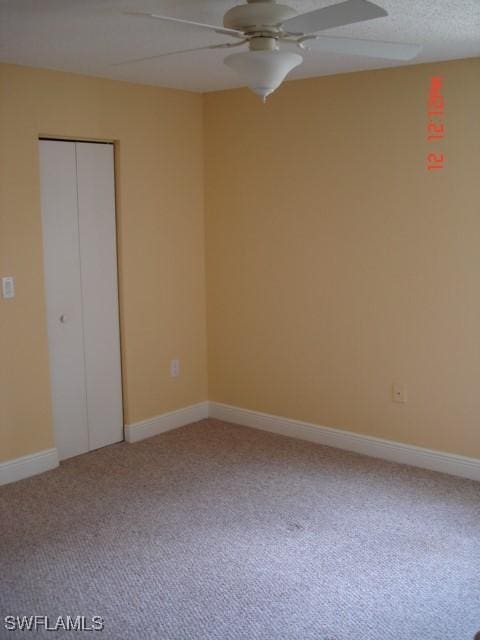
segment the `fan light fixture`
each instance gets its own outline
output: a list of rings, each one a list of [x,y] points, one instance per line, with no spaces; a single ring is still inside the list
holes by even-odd
[[[319,35],[325,30],[386,17],[387,11],[370,0],[340,0],[333,4],[299,14],[295,9],[272,0],[247,0],[246,4],[236,4],[224,14],[223,26],[207,24],[160,14],[135,11],[125,12],[126,15],[151,18],[165,22],[193,27],[229,37],[232,41],[167,52],[117,63],[128,64],[205,50],[226,49],[248,45],[249,51],[231,55],[224,59],[224,63],[239,74],[243,82],[264,101],[283,81],[292,70],[304,61],[301,55],[280,49],[278,45],[294,45],[304,52],[315,49],[349,55],[355,55],[404,61],[411,60],[419,54],[421,46],[409,43],[373,41],[346,37],[325,36]]]
[[[229,67],[237,72],[240,77],[252,91],[261,97],[263,101],[280,86],[290,71],[303,62],[302,56],[298,54],[286,51],[272,50],[265,50],[261,51],[249,50],[251,51],[233,54],[224,59],[224,63]]]

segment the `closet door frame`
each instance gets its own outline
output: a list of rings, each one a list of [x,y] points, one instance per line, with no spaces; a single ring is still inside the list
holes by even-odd
[[[124,390],[122,366],[122,333],[120,307],[121,304],[119,286],[118,241],[119,230],[118,225],[118,186],[117,181],[118,151],[118,142],[114,140],[101,140],[81,138],[74,138],[50,135],[40,135],[38,139],[40,157],[40,143],[44,141],[64,143],[72,143],[76,164],[76,151],[78,143],[83,143],[107,146],[111,148],[113,153],[114,223],[113,235],[114,245],[113,249],[115,258],[115,289],[113,293],[115,297],[115,314],[118,333],[115,337],[118,345],[119,365],[119,397],[121,428],[120,441],[125,439],[124,400],[123,396]],[[86,421],[87,437],[86,443],[78,433],[71,446],[63,441],[64,435],[58,427],[59,422],[62,418],[58,411],[58,398],[54,397],[55,382],[53,378],[55,368],[50,360],[52,356],[51,341],[55,339],[51,331],[52,323],[60,321],[57,313],[58,307],[54,310],[51,303],[52,296],[47,287],[47,277],[48,261],[53,259],[48,256],[48,248],[45,242],[45,235],[43,235],[43,243],[45,278],[44,277],[47,312],[47,323],[49,347],[50,374],[52,385],[52,396],[53,426],[55,441],[55,445],[59,450],[59,456],[62,460],[106,445],[99,439],[91,436],[88,423],[88,414],[81,418]],[[81,391],[86,397],[87,389],[85,353],[83,353],[83,387]],[[80,240],[80,222],[77,218],[77,233]],[[79,286],[82,299],[83,299],[82,284],[80,281]],[[62,328],[66,328],[68,324],[68,316]],[[78,248],[78,261],[80,261],[80,248]],[[83,312],[81,307],[82,317],[82,327],[84,321]],[[42,209],[42,226],[44,213]],[[86,344],[84,339],[84,351],[86,348]],[[78,208],[77,213],[79,218],[80,212]],[[76,177],[78,178],[76,165]]]

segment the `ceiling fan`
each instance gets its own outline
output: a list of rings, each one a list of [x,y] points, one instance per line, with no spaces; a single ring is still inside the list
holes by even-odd
[[[143,17],[187,25],[221,34],[236,39],[231,42],[175,51],[118,63],[127,64],[179,54],[209,49],[228,49],[248,44],[248,51],[229,55],[224,60],[225,64],[237,72],[250,89],[264,100],[279,87],[291,70],[303,62],[303,56],[288,50],[292,44],[304,52],[312,48],[323,51],[406,61],[415,58],[422,48],[416,44],[397,43],[340,37],[320,36],[318,32],[337,27],[387,16],[387,10],[367,0],[348,0],[299,15],[294,9],[273,0],[247,0],[247,4],[236,5],[224,14],[223,27],[152,13],[134,11],[124,13],[130,16]]]

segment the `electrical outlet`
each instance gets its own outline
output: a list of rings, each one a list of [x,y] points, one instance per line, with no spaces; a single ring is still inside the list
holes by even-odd
[[[392,387],[392,401],[399,403],[407,403],[407,390],[406,385],[402,384],[396,384],[394,383]]]
[[[13,277],[2,277],[2,297],[6,299],[15,298],[15,283]]]
[[[180,374],[180,363],[179,359],[172,359],[170,363],[170,373],[171,377],[178,377]]]

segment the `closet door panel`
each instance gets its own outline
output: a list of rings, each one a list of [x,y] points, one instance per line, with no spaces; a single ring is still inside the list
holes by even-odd
[[[118,304],[115,205],[113,144],[76,143],[80,250],[87,398],[90,450],[123,440],[123,424]]]
[[[75,143],[41,140],[39,144],[41,201],[44,253],[44,263],[52,405],[55,440],[60,459],[71,457],[89,450],[86,405],[86,394],[82,321],[80,263],[77,197]]]

